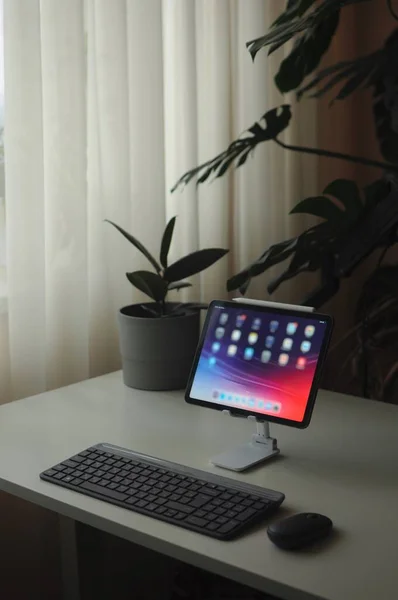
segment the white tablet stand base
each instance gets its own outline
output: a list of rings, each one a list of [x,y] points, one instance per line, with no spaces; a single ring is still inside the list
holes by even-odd
[[[279,454],[280,452],[275,438],[270,437],[269,422],[259,421],[254,416],[250,415],[248,419],[256,421],[257,433],[252,435],[252,440],[248,443],[237,446],[216,456],[211,459],[211,463],[216,466],[226,469],[236,471],[243,471],[275,456]],[[222,410],[224,414],[232,415],[229,410]]]

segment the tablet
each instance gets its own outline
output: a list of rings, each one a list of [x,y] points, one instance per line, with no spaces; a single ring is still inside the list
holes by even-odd
[[[220,410],[228,410],[233,414],[243,416],[252,415],[262,420],[303,428],[309,425],[334,321],[330,316],[317,313],[307,313],[299,310],[278,308],[225,301],[213,301],[209,308],[185,393],[185,400],[190,403]]]

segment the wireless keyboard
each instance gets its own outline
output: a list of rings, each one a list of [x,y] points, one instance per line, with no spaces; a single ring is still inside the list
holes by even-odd
[[[231,539],[240,535],[253,525],[267,517],[280,506],[284,499],[284,494],[215,475],[104,443],[85,450],[40,474],[41,479],[145,515],[221,540]]]

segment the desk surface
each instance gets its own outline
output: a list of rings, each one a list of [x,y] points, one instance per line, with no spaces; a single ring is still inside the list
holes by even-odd
[[[311,425],[306,431],[274,426],[271,433],[277,436],[282,456],[247,474],[229,474],[233,477],[284,492],[287,497],[278,517],[300,511],[312,511],[327,514],[336,524],[336,535],[319,549],[297,553],[283,552],[270,543],[264,526],[233,542],[220,542],[134,513],[41,481],[38,472],[97,442],[105,441],[202,469],[222,472],[209,464],[209,457],[250,438],[253,426],[246,421],[227,417],[218,412],[184,404],[182,393],[144,392],[125,388],[120,373],[114,373],[0,407],[0,489],[57,512],[152,549],[277,595],[283,600],[314,600],[392,600],[398,593],[398,570],[396,564],[398,549],[398,407],[326,392],[319,393]]]

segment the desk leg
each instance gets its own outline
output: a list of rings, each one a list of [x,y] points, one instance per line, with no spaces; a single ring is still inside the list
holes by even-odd
[[[80,591],[78,565],[78,558],[76,534],[76,522],[72,519],[59,514],[60,534],[61,556],[62,582],[63,588],[63,600],[80,600]]]

